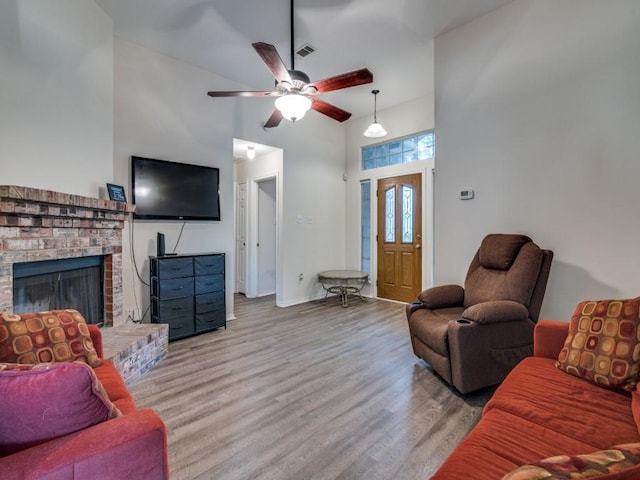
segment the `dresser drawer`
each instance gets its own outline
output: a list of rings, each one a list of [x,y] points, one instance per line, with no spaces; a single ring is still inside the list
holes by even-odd
[[[170,319],[164,323],[169,323],[169,340],[173,340],[190,336],[194,334],[195,332],[194,320],[193,316],[184,316]]]
[[[195,296],[195,308],[196,314],[201,313],[208,312],[219,309],[225,309],[225,294],[224,290],[219,292],[208,293]]]
[[[195,277],[195,291],[196,295],[204,293],[220,291],[224,290],[225,286],[225,280],[223,274],[215,274],[211,275],[207,275],[199,276]]]
[[[195,275],[206,275],[214,273],[224,273],[225,261],[225,255],[212,255],[210,256],[199,256],[194,258],[195,270]]]
[[[194,284],[193,277],[189,277],[185,278],[177,278],[160,282],[158,288],[160,298],[165,299],[178,298],[188,296],[193,296],[194,292]]]
[[[186,297],[164,300],[159,301],[158,312],[162,324],[171,318],[185,316],[189,316],[193,317],[194,311],[193,297],[191,296]]]
[[[162,258],[158,260],[158,277],[163,280],[174,278],[186,277],[193,276],[193,258]]]
[[[226,318],[224,309],[195,315],[196,319],[195,326],[197,332],[215,329],[215,328],[226,327]]]

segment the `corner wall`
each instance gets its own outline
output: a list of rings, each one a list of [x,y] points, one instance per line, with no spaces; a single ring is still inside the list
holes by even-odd
[[[637,138],[640,127],[640,64],[637,57],[640,50],[640,4],[632,0],[599,1],[595,0],[518,0],[435,40],[437,171],[435,183],[435,283],[462,283],[470,260],[485,234],[492,232],[520,232],[530,235],[540,246],[554,250],[555,256],[541,317],[568,319],[579,300],[638,296],[637,275],[640,270],[637,182],[640,177]],[[457,198],[462,188],[474,188],[476,199],[462,202]]]

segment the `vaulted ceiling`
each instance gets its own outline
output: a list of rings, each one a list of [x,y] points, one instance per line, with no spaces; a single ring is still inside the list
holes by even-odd
[[[317,51],[304,58],[295,56],[295,66],[315,80],[366,67],[374,73],[374,83],[323,95],[323,99],[351,112],[357,117],[371,113],[373,108],[372,88],[379,88],[378,108],[383,109],[433,92],[433,38],[513,0],[295,0],[295,50],[308,43]],[[256,90],[272,90],[274,82],[272,76],[251,46],[252,42],[261,41],[275,45],[286,65],[290,66],[290,0],[95,0],[113,20],[115,35],[187,62]],[[203,91],[203,101],[211,101]],[[216,85],[211,85],[211,90],[221,89]]]

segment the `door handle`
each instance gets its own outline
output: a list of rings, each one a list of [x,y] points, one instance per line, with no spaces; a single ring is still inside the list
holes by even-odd
[[[418,250],[421,249],[421,245],[419,244],[418,243],[415,247],[417,251]]]

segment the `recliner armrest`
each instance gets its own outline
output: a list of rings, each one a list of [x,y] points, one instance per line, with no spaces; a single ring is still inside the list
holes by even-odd
[[[414,302],[412,303],[407,303],[405,307],[407,319],[409,319],[414,312],[421,309],[425,309],[427,308],[423,303],[419,302]]]
[[[529,313],[526,307],[518,302],[507,300],[482,302],[467,308],[462,314],[462,318],[473,322],[480,325],[518,321],[522,321],[529,318]]]
[[[461,286],[450,284],[430,288],[423,291],[418,295],[418,299],[429,309],[447,308],[448,307],[462,306],[464,298],[464,290]]]

